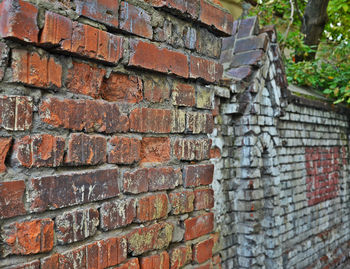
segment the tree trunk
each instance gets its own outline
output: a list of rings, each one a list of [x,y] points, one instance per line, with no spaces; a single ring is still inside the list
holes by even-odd
[[[326,24],[328,20],[327,9],[328,4],[330,0],[309,0],[305,9],[304,15],[303,16],[303,20],[301,28],[301,33],[305,34],[304,43],[305,44],[311,47],[316,51],[320,42],[320,39],[323,33]],[[310,53],[308,56],[300,55],[298,56],[302,58],[297,60],[311,60],[315,58],[316,53]]]

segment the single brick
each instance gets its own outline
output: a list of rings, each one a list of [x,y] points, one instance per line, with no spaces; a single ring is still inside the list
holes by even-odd
[[[259,25],[258,18],[256,17],[250,17],[240,21],[239,26],[239,28],[237,34],[237,38],[241,38],[250,36],[255,35],[257,35],[259,32]]]
[[[39,41],[38,40],[39,29],[37,25],[37,21],[38,11],[37,7],[25,1],[19,0],[5,0],[0,3],[0,14],[3,14],[0,18],[0,37],[10,37],[19,39],[27,42],[31,42],[35,43]]]
[[[261,34],[258,36],[253,36],[249,38],[239,39],[235,42],[235,44],[234,53],[245,52],[245,51],[256,50],[261,49],[265,51],[267,47],[268,43],[268,38],[267,34]]]
[[[3,77],[4,77],[6,68],[8,63],[8,60],[10,52],[10,48],[4,42],[0,42],[0,81],[2,81]]]
[[[141,162],[145,163],[162,163],[166,162],[170,160],[170,138],[166,137],[145,137],[142,139],[141,146]]]
[[[211,237],[210,239],[197,243],[193,248],[193,260],[198,263],[202,263],[212,258],[212,251],[214,244],[213,240]]]
[[[141,8],[128,3],[123,1],[120,8],[120,24],[119,28],[123,30],[145,38],[152,39],[153,35],[153,29],[151,23],[151,17],[146,11]]]
[[[163,73],[168,73],[177,75],[183,77],[188,78],[189,74],[188,60],[187,56],[179,52],[169,50],[165,48],[160,48],[153,44],[141,41],[131,40],[130,43],[131,56],[128,65],[131,66],[138,67]]]
[[[68,99],[48,98],[50,99],[43,100],[40,109],[40,116],[42,121],[56,127],[61,127],[78,131],[93,131],[110,133],[119,132],[125,132],[129,130],[129,122],[128,117],[120,112],[118,105],[103,101],[93,100],[78,100]]]
[[[213,213],[208,213],[203,215],[185,220],[184,222],[185,230],[185,240],[191,240],[197,238],[201,236],[209,233],[213,230],[214,226],[214,217]]]
[[[174,192],[169,194],[169,197],[172,208],[172,214],[176,215],[191,212],[194,210],[193,201],[194,203],[194,195],[193,191],[182,191],[180,192]]]
[[[74,249],[70,250],[69,250],[59,255],[59,259],[58,261],[59,267],[64,268],[71,268],[78,267],[77,264],[81,268],[86,268],[87,259],[86,256],[87,255],[86,250],[86,246],[85,246]]]
[[[57,242],[62,245],[80,241],[92,236],[96,233],[99,222],[99,211],[93,208],[78,210],[71,212],[67,212],[57,216],[55,220],[55,227]]]
[[[100,209],[101,223],[100,225],[103,230],[106,231],[126,226],[132,223],[136,216],[136,204],[134,199],[122,199],[114,201],[103,203]]]
[[[21,180],[16,181],[0,182],[0,219],[4,219],[16,216],[25,214],[26,212],[24,205],[24,201],[25,183]]]
[[[39,54],[35,52],[29,52],[25,50],[19,49],[13,49],[12,52],[12,63],[11,67],[13,71],[13,82],[20,82],[32,86],[43,88],[60,88],[62,85],[62,65],[56,62],[55,58],[51,57],[45,53]]]
[[[51,176],[32,179],[30,182],[30,187],[31,191],[29,194],[30,208],[32,212],[42,212],[48,209],[52,209],[63,208],[69,206],[82,204],[114,197],[119,194],[118,180],[119,176],[118,170],[114,169],[109,170],[99,170],[92,172],[80,173],[56,176]]]
[[[192,261],[192,250],[191,245],[182,245],[175,248],[170,251],[170,267],[171,269],[175,269],[180,268],[189,263]]]
[[[28,221],[11,223],[3,228],[3,233],[2,235],[4,239],[3,242],[4,246],[3,251],[3,256],[5,257],[10,254],[21,255],[28,255],[47,252],[51,251],[53,247],[54,239],[54,222],[50,219],[38,219],[36,220]]]
[[[196,165],[186,166],[184,169],[184,186],[187,187],[196,187],[202,185],[208,185],[212,183],[213,179],[214,169],[214,165],[212,164],[209,164],[205,165]]]
[[[148,177],[149,191],[155,191],[173,189],[182,184],[182,178],[181,171],[179,168],[175,169],[171,167],[162,167],[160,168],[149,168],[148,171]]]
[[[84,16],[107,25],[114,28],[118,27],[118,19],[119,1],[115,0],[108,1],[104,0],[74,0],[76,7],[76,12],[80,15]]]
[[[46,12],[45,19],[44,28],[43,28],[40,42],[44,45],[53,47],[59,50],[66,51],[77,54],[77,55],[94,59],[112,64],[116,64],[122,57],[123,49],[123,38],[87,25],[75,22],[73,22],[65,17],[51,12]],[[60,32],[56,30],[60,28]]]
[[[140,78],[136,76],[131,76],[124,74],[116,73],[112,73],[109,78],[104,80],[102,86],[100,90],[101,97],[106,100],[110,101],[114,101],[132,103],[138,103],[143,100],[142,91],[142,82]]]
[[[174,105],[181,106],[194,106],[195,104],[195,89],[192,85],[188,84],[180,83],[174,83],[173,89],[172,92],[172,101]]]
[[[203,58],[198,57],[191,55],[190,60],[190,78],[198,79],[199,78],[211,83],[216,82],[217,82],[222,78],[223,72],[223,66],[219,63]]]
[[[200,5],[200,13],[199,20],[203,23],[207,25],[212,27],[216,31],[224,36],[228,36],[232,35],[233,25],[233,21],[234,21],[233,17],[228,11],[224,11],[224,10],[211,4],[210,2],[205,0],[201,0]]]
[[[114,268],[115,269],[140,269],[139,259],[137,258],[132,258],[130,259],[126,262],[125,263]]]
[[[181,133],[185,132],[186,126],[186,111],[178,109],[172,111],[172,115],[171,130],[172,133]]]
[[[230,67],[240,67],[244,65],[248,65],[259,66],[265,54],[262,50],[254,50],[256,51],[251,51],[245,52],[235,55],[234,55],[233,59],[230,64]]]
[[[152,77],[150,78],[146,78],[144,81],[144,96],[145,100],[155,103],[159,103],[168,100],[170,95],[170,87],[169,83],[165,78],[161,77]]]
[[[7,156],[9,150],[12,142],[12,138],[11,137],[5,138],[7,137],[0,137],[0,173],[5,172],[6,170],[5,160]]]
[[[168,253],[165,251],[164,251],[159,254],[154,255],[140,258],[140,263],[141,269],[169,269],[170,262]]]
[[[137,221],[142,222],[150,221],[153,220],[161,218],[167,216],[168,210],[168,199],[166,194],[157,194],[155,195],[150,195],[140,198],[137,203],[137,209],[136,213]]]
[[[188,112],[186,114],[186,127],[188,131],[194,134],[198,134],[202,133],[209,134],[213,132],[214,124],[213,116],[212,113],[189,112]]]
[[[129,117],[130,121],[130,130],[132,131],[144,133],[170,133],[171,129],[171,116],[172,118],[171,110],[162,109],[142,108],[136,108],[131,112]]]
[[[41,134],[37,135],[27,136],[15,140],[13,149],[13,153],[11,157],[13,163],[29,168],[34,167],[57,167],[61,165],[63,161],[64,152],[65,146],[65,140],[63,137],[50,135],[51,134]]]
[[[104,268],[117,265],[121,263],[126,260],[127,256],[127,242],[126,237],[123,236],[119,237],[114,237],[103,240],[98,241],[91,244],[87,245],[86,249],[87,257],[87,268]]]
[[[147,2],[151,4],[155,7],[164,7],[175,11],[180,12],[179,14],[186,17],[189,16],[193,19],[197,19],[199,15],[200,6],[199,5],[199,0],[190,0],[192,1],[186,0],[144,0]]]
[[[50,256],[40,259],[40,269],[48,269],[59,268],[59,254],[57,253]]]
[[[7,130],[18,131],[22,131],[26,130],[31,129],[32,125],[33,111],[33,103],[31,97],[21,96],[0,96],[0,127],[1,127]]]
[[[136,170],[132,172],[126,171],[128,172],[124,172],[123,179],[123,191],[126,193],[131,193],[136,194],[149,191],[148,190],[148,169],[146,168],[142,168]]]
[[[202,109],[213,109],[213,92],[211,88],[209,87],[197,87],[197,92],[196,107]]]
[[[65,163],[69,165],[76,165],[74,166],[83,165],[94,165],[104,163],[106,162],[107,148],[107,142],[105,136],[96,135],[72,134],[69,141],[68,146],[67,154],[65,158]]]
[[[194,189],[195,200],[194,202],[195,210],[210,209],[214,207],[214,193],[213,189],[196,189],[195,191]]]
[[[68,71],[66,82],[66,86],[68,90],[74,93],[87,95],[96,98],[100,98],[100,89],[102,84],[103,78],[106,74],[106,70],[99,68],[95,65],[89,64],[73,61],[73,66]]]
[[[173,231],[173,227],[170,223],[160,222],[162,223],[157,223],[143,228],[139,228],[131,232],[127,235],[128,243],[128,252],[135,256],[142,254],[151,250],[156,250],[161,249],[167,247],[170,243],[172,239]]]
[[[117,136],[110,139],[109,143],[112,147],[108,154],[108,163],[125,164],[132,164],[136,162],[140,161],[141,147],[141,142],[139,139],[126,137],[117,137]]]
[[[204,55],[215,58],[219,58],[221,53],[221,45],[222,39],[209,32],[209,31],[203,28],[201,28],[195,33],[197,34],[196,39],[195,47],[197,52]]]
[[[209,139],[191,139],[180,138],[176,139],[174,144],[173,153],[176,157],[177,159],[182,160],[190,160],[188,161],[197,160],[202,160],[209,159],[210,155],[211,140]]]

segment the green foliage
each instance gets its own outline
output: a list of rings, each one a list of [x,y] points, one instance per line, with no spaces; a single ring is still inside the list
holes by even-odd
[[[302,13],[308,1],[302,0],[292,1],[297,4],[298,10],[295,6],[293,21],[287,36],[285,36],[291,16],[291,6],[289,0],[272,0],[260,4],[256,7],[251,9],[250,15],[258,15],[262,25],[276,24],[278,32],[278,39],[284,50],[284,57],[286,66],[287,78],[289,82],[297,85],[311,87],[322,92],[336,103],[345,103],[350,104],[350,5],[349,0],[330,0],[327,11],[328,11],[329,21],[325,28],[325,34],[318,49],[316,60],[308,61],[295,62],[295,55],[302,55],[306,56],[315,50],[311,48],[303,43],[303,35],[300,31]]]

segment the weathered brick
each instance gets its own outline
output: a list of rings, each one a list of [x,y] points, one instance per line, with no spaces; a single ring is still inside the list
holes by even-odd
[[[119,27],[123,30],[145,38],[152,39],[153,35],[153,29],[151,23],[151,17],[146,11],[141,8],[128,3],[123,1],[120,8],[120,22],[119,20],[120,25]]]
[[[140,258],[140,263],[141,269],[169,269],[170,262],[168,253],[165,251],[164,251],[159,254],[154,255]]]
[[[115,0],[110,1],[102,0],[74,0],[76,7],[76,11],[78,14],[83,16],[105,24],[108,26],[115,28],[118,27],[118,19],[119,1]]]
[[[22,131],[26,130],[31,129],[32,125],[33,111],[33,103],[31,97],[21,96],[0,96],[0,127],[1,127],[7,130],[18,131]]]
[[[126,171],[123,176],[123,191],[127,193],[131,193],[136,194],[149,191],[148,190],[148,181],[147,177],[148,173],[148,169],[146,168],[141,168],[143,169],[139,169],[132,172]]]
[[[195,33],[197,34],[196,39],[195,47],[197,52],[204,55],[215,58],[219,58],[221,53],[221,45],[222,39],[209,32],[209,31],[203,28],[201,28]]]
[[[170,87],[169,82],[164,78],[156,77],[152,77],[150,78],[146,78],[144,81],[144,96],[145,100],[156,103],[157,102],[162,102],[168,100],[170,95]]]
[[[31,42],[36,43],[38,40],[39,28],[38,30],[37,23],[38,9],[33,5],[25,1],[19,0],[4,0],[0,5],[0,14],[3,14],[0,18],[0,37],[10,37],[22,40],[27,42]]]
[[[214,193],[213,189],[196,189],[195,191],[194,189],[195,200],[194,202],[195,210],[210,209],[214,207]]]
[[[210,155],[211,140],[209,139],[193,139],[179,138],[175,140],[175,141],[173,149],[173,152],[177,159],[182,160],[190,160],[188,161],[197,160],[202,160],[209,159]]]
[[[112,73],[108,79],[105,79],[100,90],[102,98],[109,101],[115,101],[131,103],[138,103],[143,100],[142,91],[142,82],[140,78],[136,76],[131,76],[124,74]]]
[[[149,191],[155,191],[173,189],[182,184],[182,177],[180,168],[176,169],[175,169],[171,167],[162,167],[160,168],[149,168],[148,171],[148,177]]]
[[[108,154],[108,163],[125,164],[132,164],[132,163],[140,161],[141,143],[139,139],[126,137],[114,137],[109,140],[109,143],[112,147]]]
[[[50,256],[40,259],[40,269],[48,269],[59,268],[59,254],[57,253]]]
[[[209,87],[197,87],[197,92],[196,107],[202,109],[213,109],[213,92],[211,88]]]
[[[258,36],[253,36],[249,38],[239,39],[235,42],[235,46],[234,51],[236,53],[248,51],[252,50],[256,50],[261,49],[265,51],[267,47],[268,42],[268,38],[267,34],[262,34]]]
[[[71,212],[67,212],[57,216],[55,220],[55,226],[56,236],[58,244],[67,244],[75,242],[80,241],[94,235],[96,233],[99,222],[99,211],[93,208],[78,210]]]
[[[173,89],[172,92],[172,101],[174,105],[181,106],[194,106],[195,104],[195,89],[192,85],[188,84],[180,83],[174,83]]]
[[[177,109],[172,111],[172,116],[171,129],[171,133],[182,133],[185,131],[186,125],[186,112],[183,110]]]
[[[114,169],[109,170],[99,170],[92,172],[81,173],[55,176],[51,176],[32,179],[30,182],[30,188],[31,192],[29,193],[30,209],[33,212],[42,212],[48,209],[54,209],[96,201],[114,197],[119,194],[118,180],[119,176],[118,170]]]
[[[126,262],[125,263],[114,268],[115,269],[140,269],[139,259],[137,258],[132,258],[130,259]]]
[[[169,197],[172,208],[171,212],[175,215],[191,212],[194,210],[193,201],[194,203],[194,195],[193,191],[183,191],[181,192],[173,192],[169,194]]]
[[[65,163],[69,165],[94,165],[106,162],[107,148],[107,142],[105,136],[96,135],[72,134],[68,143],[68,148],[67,153],[65,159]]]
[[[45,53],[39,54],[35,52],[29,52],[25,50],[17,49],[12,50],[12,63],[11,67],[13,71],[13,78],[12,78],[14,82],[20,82],[29,85],[42,88],[60,88],[62,85],[62,68],[61,64],[56,62],[56,60]]]
[[[10,50],[10,48],[4,42],[0,42],[0,80],[1,82],[5,74],[6,67],[7,67]]]
[[[193,260],[198,263],[202,263],[212,258],[212,251],[214,243],[212,238],[209,239],[198,243],[193,247]]]
[[[264,53],[262,50],[256,50],[254,51],[244,52],[236,55],[234,56],[232,61],[230,67],[239,67],[245,65],[251,65],[255,66],[259,65],[263,58],[265,54]]]
[[[238,30],[237,34],[237,38],[241,38],[253,35],[258,34],[259,30],[259,23],[257,17],[251,17],[240,21]]]
[[[40,269],[43,267],[40,267],[40,262],[41,261],[38,260],[34,261],[26,263],[19,265],[17,265],[6,267],[8,269]]]
[[[146,163],[162,163],[166,162],[170,160],[170,138],[166,137],[145,137],[142,139],[141,146],[141,162]]]
[[[213,82],[217,82],[222,78],[223,72],[223,67],[222,65],[211,60],[209,60],[191,55],[190,60],[190,77],[195,79],[199,78],[211,83]]]
[[[21,180],[17,180],[19,181],[14,181],[0,182],[0,219],[3,219],[12,217],[25,214],[26,211],[24,205],[24,201],[25,183]]]
[[[5,160],[7,156],[9,150],[12,142],[12,138],[11,137],[5,138],[7,137],[0,137],[0,173],[5,172],[6,170]]]
[[[208,185],[212,183],[213,179],[214,169],[214,165],[212,164],[209,164],[205,165],[196,165],[186,166],[184,169],[184,186],[187,187],[196,187],[202,185]]]
[[[65,140],[63,137],[50,135],[51,134],[40,134],[38,135],[26,136],[15,140],[13,148],[13,153],[11,157],[12,163],[21,165],[22,166],[30,168],[33,167],[57,167],[61,165],[63,161],[64,152],[65,146]]]
[[[128,64],[129,66],[138,67],[151,70],[156,71],[163,73],[168,73],[177,75],[183,77],[187,78],[189,74],[188,60],[186,55],[176,51],[171,51],[165,48],[160,48],[153,44],[141,41],[131,40],[130,43],[131,56]]]
[[[173,230],[173,226],[168,223],[163,222],[157,223],[143,228],[139,228],[133,231],[127,235],[128,243],[128,252],[134,256],[139,255],[148,251],[161,249],[167,247],[170,243],[172,239]]]
[[[112,64],[116,64],[122,57],[123,49],[123,38],[87,25],[75,22],[72,21],[60,15],[50,12],[46,12],[44,26],[41,37],[40,43],[46,46],[51,46],[58,50],[66,51],[77,54],[78,56],[87,57]],[[56,29],[62,29],[62,31],[56,31]]]
[[[172,118],[171,110],[163,109],[141,108],[135,108],[130,114],[130,130],[132,131],[144,133],[170,133],[171,129],[171,116]]]
[[[169,9],[172,9],[178,12],[183,16],[189,16],[194,19],[198,18],[200,6],[199,5],[199,0],[190,0],[192,1],[184,0],[144,0],[147,2],[151,4],[156,7],[165,7]]]
[[[2,235],[4,239],[3,242],[4,246],[3,251],[3,256],[5,257],[10,254],[21,255],[27,255],[41,253],[50,251],[53,247],[54,239],[54,230],[53,232],[54,222],[50,219],[36,219],[36,220],[21,222],[17,222],[9,224],[3,228],[3,233]]]
[[[242,80],[248,78],[252,73],[252,68],[250,67],[239,67],[237,68],[232,68],[225,72],[228,74],[228,75],[237,80]]]
[[[137,209],[136,213],[137,221],[142,222],[150,221],[156,219],[162,218],[166,216],[167,216],[168,210],[168,199],[166,194],[157,194],[153,195],[150,195],[140,198],[137,203]]]
[[[73,61],[73,66],[68,71],[66,82],[66,86],[68,90],[74,93],[82,94],[90,96],[94,98],[100,98],[100,89],[102,84],[103,78],[106,74],[106,69],[99,68],[95,65],[79,62]]]
[[[212,133],[214,126],[214,122],[212,113],[189,112],[188,112],[186,114],[186,127],[188,131],[194,134],[206,133],[208,134]]]
[[[201,236],[209,233],[213,230],[214,224],[214,217],[213,213],[208,213],[203,215],[185,220],[184,222],[185,230],[185,240],[191,240],[197,238]]]
[[[71,268],[78,267],[85,268],[87,267],[86,262],[87,264],[86,253],[86,245],[82,247],[70,250],[67,251],[59,255],[59,262],[58,260],[59,267],[64,268]]]
[[[191,245],[182,245],[175,248],[170,251],[170,267],[171,269],[175,269],[180,268],[189,263],[192,261],[192,250]]]
[[[42,121],[56,127],[61,127],[78,131],[84,130],[87,131],[93,131],[110,133],[119,132],[125,132],[129,130],[129,122],[128,117],[120,112],[118,105],[109,103],[104,101],[90,100],[81,100],[50,98],[43,101],[40,107],[40,116]]]
[[[121,199],[115,201],[103,203],[100,210],[101,218],[101,222],[100,227],[105,231],[114,229],[125,226],[133,222],[136,216],[136,204],[134,199]]]
[[[216,31],[225,36],[228,36],[232,34],[233,26],[233,18],[231,14],[227,11],[225,11],[222,9],[218,7],[213,5],[209,2],[205,0],[201,0],[200,5],[200,13],[199,20],[203,23],[207,25],[212,27]]]
[[[195,28],[187,26],[185,26],[183,33],[183,39],[185,48],[192,50],[194,50],[196,45],[197,39],[197,31]]]

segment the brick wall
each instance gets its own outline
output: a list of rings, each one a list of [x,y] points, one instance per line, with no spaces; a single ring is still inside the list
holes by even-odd
[[[117,1],[90,0],[58,1],[41,0],[37,1],[3,0],[0,4],[0,144],[1,148],[0,211],[0,268],[178,268],[186,265],[197,268],[219,268],[218,235],[214,232],[213,197],[212,183],[214,166],[209,160],[219,154],[208,135],[213,132],[214,99],[215,87],[222,78],[223,68],[219,61],[221,49],[221,37],[231,35],[233,23],[231,15],[220,6],[206,0],[190,1]]]

